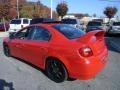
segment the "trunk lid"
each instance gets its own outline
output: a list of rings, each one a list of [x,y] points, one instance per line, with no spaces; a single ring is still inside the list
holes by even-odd
[[[76,41],[81,42],[88,46],[92,49],[94,55],[100,54],[106,47],[104,37],[104,31],[98,30],[89,32],[86,34],[80,37],[80,38]]]

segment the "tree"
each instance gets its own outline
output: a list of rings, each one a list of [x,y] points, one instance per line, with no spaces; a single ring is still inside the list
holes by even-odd
[[[16,9],[10,8],[9,13],[7,16],[6,20],[8,20],[8,21],[16,17],[17,16],[17,12]]]
[[[10,0],[6,0],[8,1],[6,3],[4,0],[0,2],[0,19],[4,18],[2,17],[7,18],[7,15],[9,14],[10,8],[9,10],[10,6],[9,3],[10,5]]]
[[[18,8],[20,16],[21,18],[21,13],[20,12],[22,8],[26,3],[26,0],[18,0]],[[10,4],[13,9],[16,10],[17,13],[17,0],[10,0]],[[16,17],[17,17],[17,16],[16,15]],[[15,18],[15,17],[14,16],[14,18]]]
[[[109,23],[110,21],[110,19],[114,17],[114,16],[117,12],[118,11],[116,7],[113,7],[109,6],[111,7],[106,7],[103,13],[109,18]]]
[[[36,2],[27,2],[27,0],[18,0],[19,2],[19,9],[20,17],[32,18],[35,17],[50,17],[50,8],[49,8],[41,3],[40,0],[39,0]],[[3,18],[3,15],[8,22],[10,20],[17,17],[17,0],[0,0],[0,19]],[[56,18],[57,18],[57,13],[53,11],[53,17]]]
[[[59,17],[60,15],[63,19],[63,16],[67,14],[68,8],[67,4],[64,2],[60,3],[59,3],[56,8],[56,10],[58,14]]]
[[[16,18],[17,14],[16,8],[17,6],[17,0],[0,0],[0,19],[4,17],[6,20],[10,20],[11,19]],[[26,2],[26,0],[18,0],[19,2],[19,11],[20,11]]]

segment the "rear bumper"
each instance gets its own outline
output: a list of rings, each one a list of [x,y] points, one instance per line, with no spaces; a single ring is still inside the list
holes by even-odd
[[[79,79],[83,80],[87,80],[92,78],[96,76],[96,74],[100,72],[104,67],[106,64],[108,60],[108,50],[106,49],[105,48],[104,53],[103,51],[100,55],[88,58],[83,60],[83,62],[79,62],[81,60],[75,60],[78,62],[73,63],[72,64],[71,71],[70,69],[69,75],[70,77]]]

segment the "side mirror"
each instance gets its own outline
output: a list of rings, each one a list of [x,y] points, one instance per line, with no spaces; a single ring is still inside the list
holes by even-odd
[[[9,34],[9,38],[12,39],[16,38],[15,37],[15,35],[16,34],[13,33]]]

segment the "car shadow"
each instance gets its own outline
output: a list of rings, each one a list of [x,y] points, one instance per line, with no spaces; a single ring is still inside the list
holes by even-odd
[[[112,42],[112,41],[107,38],[105,38],[106,45],[108,49],[108,50],[113,51],[119,53],[120,53],[120,48],[115,47],[115,46]],[[117,35],[116,37],[118,37]],[[110,37],[111,37],[111,36],[110,35]],[[112,35],[112,37],[113,37],[113,36]]]
[[[2,79],[0,79],[0,90],[15,90],[13,87],[13,83],[11,82],[9,83]]]
[[[42,69],[41,68],[36,66],[37,65],[33,65],[33,64],[26,61],[22,59],[12,56],[14,58],[17,60],[22,62],[26,64],[31,66],[32,67],[38,70],[39,71],[41,71],[46,77],[50,79],[47,75],[46,71]],[[67,81],[74,81],[78,79],[68,77]]]
[[[31,63],[24,60],[17,57],[12,56],[12,58],[16,58],[15,59],[24,63],[31,66],[32,67],[38,70],[39,71],[40,71],[46,76],[47,76],[46,71],[42,69],[39,67],[38,67],[35,65]]]

